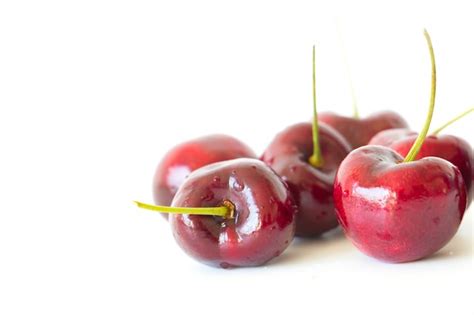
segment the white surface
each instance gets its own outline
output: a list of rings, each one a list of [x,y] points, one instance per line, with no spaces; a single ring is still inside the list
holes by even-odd
[[[430,76],[428,53],[421,30],[425,25],[430,31],[435,45],[439,79],[437,105],[433,124],[434,128],[474,103],[473,86],[474,61],[473,22],[469,8],[453,1],[447,6],[436,6],[430,1],[392,5],[333,2],[333,7],[292,2],[288,5],[254,2],[229,4],[198,1],[159,3],[152,1],[1,1],[0,6],[0,237],[0,314],[171,314],[183,311],[200,314],[271,314],[277,312],[292,314],[328,314],[338,311],[348,314],[473,314],[473,214],[470,208],[455,239],[434,257],[415,263],[396,265],[380,263],[359,253],[340,233],[316,241],[295,241],[290,249],[266,267],[226,271],[209,268],[189,259],[176,245],[165,221],[157,214],[134,208],[131,199],[151,201],[150,181],[156,164],[170,146],[197,136],[216,132],[233,134],[261,152],[274,134],[290,124],[311,118],[311,44],[318,43],[318,109],[350,114],[350,95],[335,31],[334,15],[340,18],[362,116],[386,108],[395,109],[408,119],[412,127],[419,131],[428,105]],[[473,115],[446,130],[474,142]]]

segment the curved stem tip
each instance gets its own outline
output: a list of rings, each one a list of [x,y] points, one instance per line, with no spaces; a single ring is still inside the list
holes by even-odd
[[[430,55],[431,63],[431,70],[432,74],[431,83],[431,89],[429,110],[422,130],[415,141],[410,150],[407,154],[403,162],[410,162],[414,160],[419,152],[424,141],[427,135],[431,122],[434,110],[435,103],[436,89],[436,66],[434,52],[432,42],[429,33],[425,28],[424,33],[428,46]]]

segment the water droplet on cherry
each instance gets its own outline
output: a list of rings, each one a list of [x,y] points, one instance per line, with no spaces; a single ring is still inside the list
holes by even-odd
[[[244,191],[243,190],[245,187],[245,185],[239,181],[240,180],[234,178],[234,180],[232,184],[233,189],[238,192]]]

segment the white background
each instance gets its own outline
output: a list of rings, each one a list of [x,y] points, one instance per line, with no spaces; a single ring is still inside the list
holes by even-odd
[[[166,151],[179,142],[210,133],[230,133],[252,146],[259,155],[277,132],[290,124],[311,118],[311,45],[318,43],[318,108],[351,115],[351,99],[334,18],[338,16],[362,116],[378,110],[394,109],[404,116],[415,130],[420,130],[428,106],[430,77],[429,58],[421,28],[427,27],[432,35],[438,66],[438,93],[433,128],[474,104],[474,25],[470,7],[454,1],[443,7],[433,1],[386,4],[379,2],[332,2],[331,6],[295,1],[283,2],[133,1],[1,1],[0,7],[0,314],[174,314],[180,312],[212,314],[328,314],[336,312],[351,314],[473,314],[473,214],[470,208],[455,239],[435,256],[415,263],[397,265],[381,263],[360,254],[338,231],[320,240],[297,241],[281,256],[262,268],[227,270],[212,269],[190,259],[177,247],[166,223],[160,215],[133,207],[131,200],[151,201],[151,180],[155,166]],[[446,130],[474,142],[473,115]]]

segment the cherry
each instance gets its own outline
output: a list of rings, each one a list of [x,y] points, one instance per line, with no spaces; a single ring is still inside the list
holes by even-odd
[[[455,121],[474,111],[474,108],[472,108],[453,119],[443,126],[439,128],[425,139],[416,157],[418,159],[430,156],[438,157],[446,160],[457,166],[463,177],[466,186],[468,199],[467,208],[471,204],[473,197],[473,193],[472,174],[474,166],[474,157],[472,147],[464,139],[451,135],[438,135],[439,132]],[[370,140],[369,144],[388,146],[403,156],[407,154],[417,137],[418,133],[405,129],[393,129],[380,132]]]
[[[378,133],[369,141],[368,145],[379,145],[389,147],[398,141],[407,137],[415,136],[415,139],[418,135],[418,133],[408,128],[397,128],[393,129],[384,130]],[[401,155],[407,155],[406,154]]]
[[[374,135],[383,130],[395,128],[403,128],[408,127],[407,122],[398,114],[392,111],[381,111],[373,114],[365,118],[343,116],[330,112],[323,112],[319,114],[319,120],[331,126],[344,136],[354,149],[367,144]]]
[[[298,209],[296,221],[296,235],[307,237],[319,235],[338,226],[337,218],[334,211],[333,192],[333,182],[336,170],[340,163],[350,151],[350,146],[340,134],[332,128],[324,124],[319,124],[317,120],[315,78],[315,51],[313,46],[313,102],[314,118],[313,123],[301,123],[290,126],[278,134],[264,152],[262,160],[272,167],[287,183],[297,204]]]
[[[216,162],[243,157],[257,158],[254,153],[247,145],[232,137],[225,135],[211,135],[192,140],[178,145],[171,149],[160,162],[156,169],[153,181],[153,193],[155,204],[169,206],[176,192],[188,175],[194,170],[206,165]]]
[[[195,170],[179,188],[170,207],[155,206],[137,203],[140,207],[153,210],[170,212],[169,221],[176,241],[188,255],[203,263],[221,268],[256,266],[261,265],[278,256],[288,247],[294,236],[296,207],[287,186],[276,173],[261,161],[255,159],[241,158],[228,161],[214,163]]]
[[[432,65],[432,87],[429,111],[424,127],[405,158],[390,148],[372,145],[364,146],[351,152],[341,164],[334,183],[334,196],[337,215],[347,237],[363,252],[378,259],[390,262],[404,262],[416,260],[430,255],[442,248],[455,234],[461,222],[466,206],[466,190],[460,170],[448,161],[435,157],[429,157],[414,161],[428,132],[434,108],[436,89],[436,70],[434,54],[429,35],[425,29],[425,36],[428,43]]]

